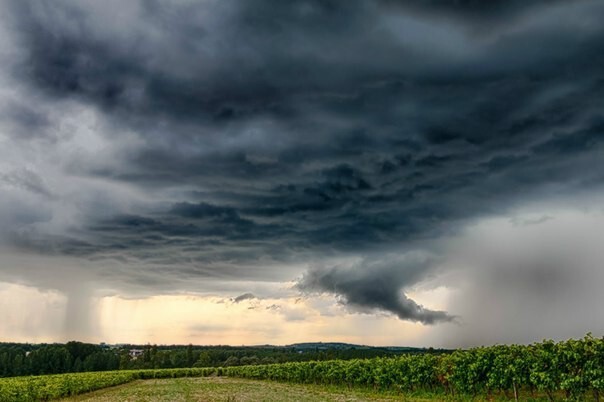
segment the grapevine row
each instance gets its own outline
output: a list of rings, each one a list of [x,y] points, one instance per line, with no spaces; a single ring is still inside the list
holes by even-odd
[[[501,345],[456,351],[450,354],[433,355],[429,354],[409,355],[393,358],[380,358],[361,360],[288,363],[271,365],[232,367],[225,368],[225,374],[229,376],[302,383],[329,384],[370,387],[383,390],[397,390],[403,392],[426,391],[452,395],[486,395],[497,393],[519,400],[521,393],[534,394],[536,390],[553,401],[557,395],[562,394],[566,400],[580,400],[590,393],[597,402],[604,387],[604,338],[598,339],[589,335],[581,340],[571,340],[557,343],[548,341],[527,346],[515,345]]]
[[[189,377],[199,377],[211,375],[218,371],[214,368],[186,368],[180,369],[138,370],[129,370],[64,374],[5,378],[0,379],[0,402],[27,402],[46,401],[66,397],[122,384],[141,379]]]

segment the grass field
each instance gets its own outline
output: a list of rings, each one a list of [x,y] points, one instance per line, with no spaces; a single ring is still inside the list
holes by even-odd
[[[186,378],[139,380],[125,384],[59,400],[59,402],[182,402],[274,402],[285,401],[298,402],[333,401],[337,402],[386,401],[427,402],[452,401],[474,402],[487,401],[510,401],[504,395],[475,397],[454,397],[441,394],[422,393],[418,395],[377,392],[361,388],[348,389],[344,387],[306,384],[306,385],[282,383],[271,381],[221,377],[186,377]],[[543,394],[538,394],[533,397],[526,396],[520,399],[527,402],[545,402],[549,399]],[[558,392],[555,396],[557,401],[565,400],[564,395]],[[586,400],[594,400],[587,396]]]
[[[149,402],[172,401],[177,402],[202,401],[206,402],[215,401],[230,402],[291,401],[309,402],[320,401],[390,401],[397,400],[420,401],[426,401],[430,399],[404,399],[400,396],[380,394],[374,394],[369,391],[357,390],[348,390],[344,388],[309,385],[286,384],[268,381],[264,381],[219,377],[208,377],[204,378],[182,378],[172,379],[142,380],[69,398],[63,399],[63,402],[111,402],[115,401],[126,402]]]

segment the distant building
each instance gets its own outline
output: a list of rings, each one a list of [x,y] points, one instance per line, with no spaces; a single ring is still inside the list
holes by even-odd
[[[143,355],[144,351],[145,350],[139,349],[130,349],[129,351],[129,355],[131,358],[131,359],[135,360],[139,357]]]

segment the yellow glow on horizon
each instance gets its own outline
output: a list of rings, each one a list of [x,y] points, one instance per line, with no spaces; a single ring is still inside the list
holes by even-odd
[[[216,297],[208,297],[184,295],[156,296],[145,299],[132,300],[115,297],[104,298],[100,304],[100,317],[106,340],[110,342],[160,343],[227,344],[233,345],[280,344],[314,341],[328,341],[383,345],[421,343],[422,325],[404,322],[389,316],[350,314],[340,311],[339,315],[323,314],[314,307],[311,301],[296,298],[286,299],[249,300],[238,303]],[[112,336],[108,334],[121,334]]]
[[[343,342],[372,345],[394,345],[429,346],[426,341],[430,328],[419,324],[402,321],[390,315],[355,314],[347,311],[330,297],[263,299],[251,299],[236,303],[230,299],[217,296],[184,295],[164,295],[135,299],[112,296],[93,299],[90,315],[92,323],[89,336],[78,340],[90,342],[153,344],[246,345],[271,344],[282,345],[300,342]],[[23,342],[64,342],[72,339],[64,333],[66,297],[58,292],[44,292],[32,287],[0,283],[0,303],[11,308],[2,309],[0,319],[5,324],[0,327],[0,340]],[[428,307],[440,307],[431,303]],[[424,292],[426,298],[430,292]]]

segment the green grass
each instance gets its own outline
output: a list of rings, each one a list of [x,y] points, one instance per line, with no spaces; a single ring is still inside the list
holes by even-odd
[[[197,401],[248,402],[257,402],[264,401],[268,402],[287,401],[312,402],[319,401],[391,401],[395,400],[420,401],[434,401],[434,399],[406,399],[401,396],[384,394],[376,394],[366,390],[350,390],[340,387],[331,387],[315,385],[308,385],[288,384],[275,382],[221,377],[207,377],[203,378],[188,378],[141,380],[118,386],[64,399],[63,402],[91,402],[95,401],[102,402],[116,401],[133,402],[158,402],[162,401],[187,402]]]
[[[335,401],[339,402],[350,401],[397,401],[420,402],[451,401],[511,401],[503,395],[471,397],[465,396],[460,398],[439,394],[420,393],[403,395],[392,392],[374,392],[368,389],[360,388],[350,389],[340,386],[290,384],[264,380],[257,380],[223,377],[189,377],[181,378],[140,380],[60,400],[66,402],[166,402],[276,402],[283,401],[308,402]],[[527,401],[547,401],[545,394],[538,394],[533,398],[525,394],[520,400]],[[564,397],[562,393],[556,393],[556,401],[563,401]],[[592,400],[588,395],[586,400]]]

